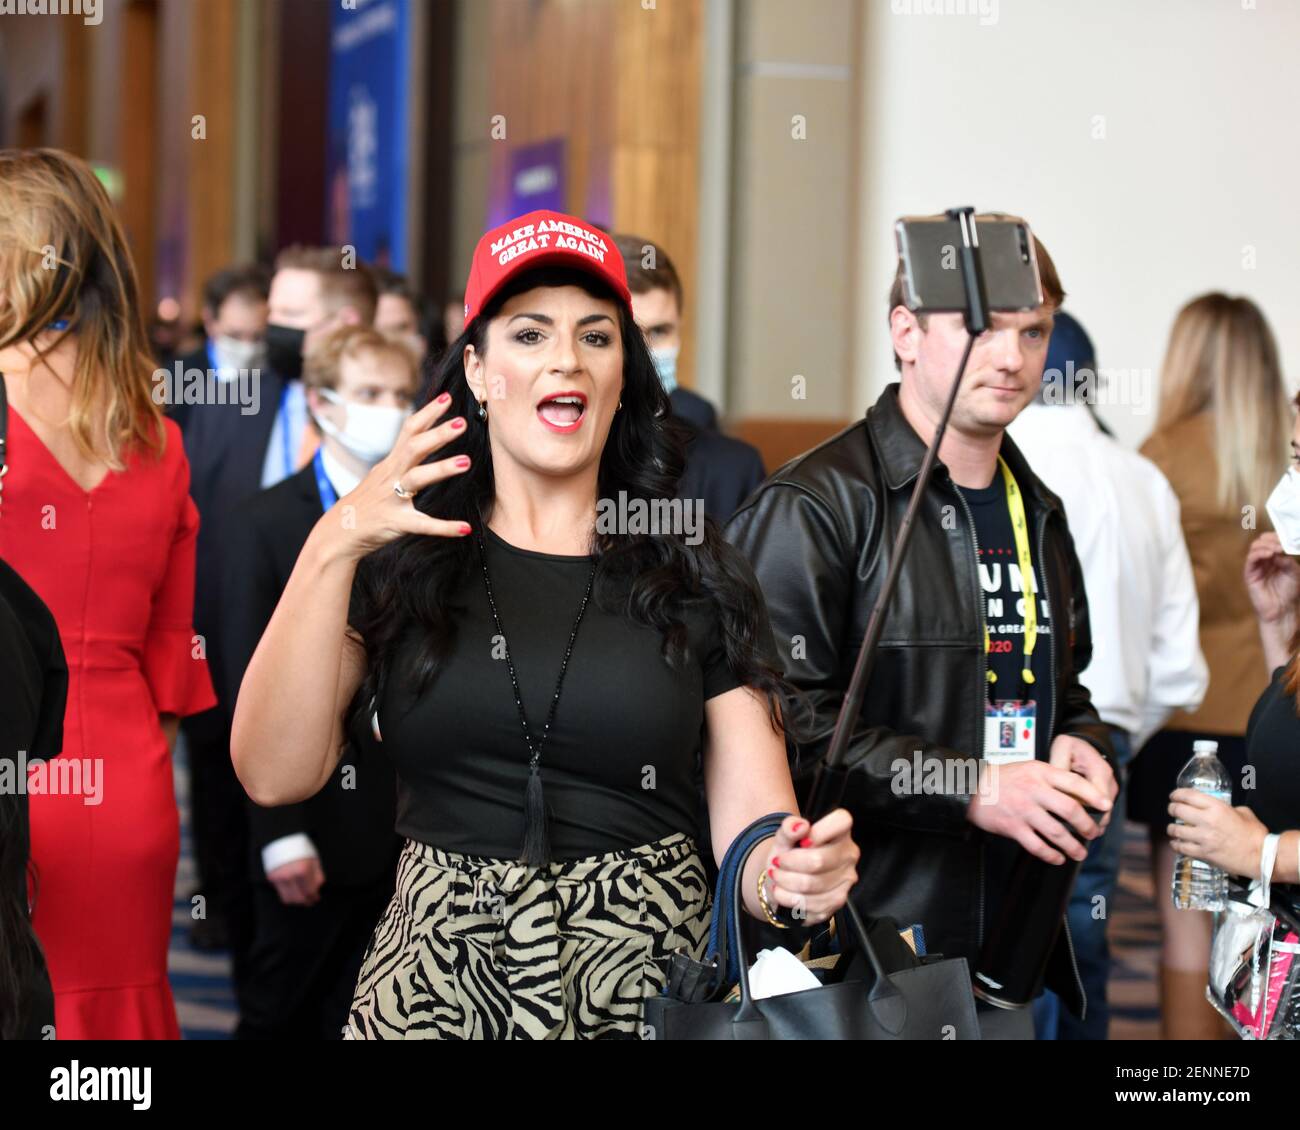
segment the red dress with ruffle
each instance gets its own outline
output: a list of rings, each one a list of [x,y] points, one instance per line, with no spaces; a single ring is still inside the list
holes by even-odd
[[[179,1039],[179,1026],[166,972],[179,837],[172,764],[158,715],[189,715],[216,703],[203,651],[192,627],[198,513],[189,495],[189,468],[176,424],[166,421],[166,452],[129,454],[123,471],[111,471],[93,490],[85,491],[73,480],[20,415],[9,406],[9,470],[0,486],[0,555],[28,582],[54,614],[70,672],[62,755],[28,776],[35,933],[43,944],[55,994],[56,1039]]]

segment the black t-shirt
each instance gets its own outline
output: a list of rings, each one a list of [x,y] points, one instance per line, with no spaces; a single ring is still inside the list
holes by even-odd
[[[1051,676],[1051,625],[1049,601],[1044,600],[1033,510],[1022,488],[1021,496],[1025,504],[1033,577],[1038,632],[1030,667],[1036,681],[1030,684],[1023,681],[1024,657],[1024,586],[1008,504],[1006,485],[999,465],[991,486],[981,489],[959,487],[970,508],[977,532],[979,569],[989,636],[988,666],[997,676],[997,681],[988,684],[987,696],[990,700],[1031,699],[1036,703],[1036,758],[1048,760],[1052,735],[1048,731],[1054,692]],[[985,927],[995,919],[1000,899],[1014,864],[1023,853],[1021,846],[1007,837],[992,835],[985,837]]]
[[[687,606],[680,615],[688,630],[689,654],[676,670],[661,655],[662,635],[601,607],[593,593],[575,640],[556,713],[540,756],[553,859],[574,859],[653,842],[676,831],[699,836],[699,771],[706,700],[742,684],[726,660],[717,615],[710,605]],[[475,552],[475,565],[448,596],[457,627],[454,645],[426,690],[416,698],[411,687],[412,631],[403,636],[379,706],[382,749],[394,762],[398,776],[398,833],[449,851],[509,860],[519,856],[525,830],[524,801],[529,756],[507,667]],[[542,731],[565,650],[593,563],[592,557],[551,555],[513,547],[487,528],[484,540],[493,592],[534,742]],[[765,612],[760,618],[759,647],[768,662],[781,669]]]
[[[1247,764],[1255,770],[1254,788],[1243,790],[1244,802],[1273,833],[1300,828],[1300,719],[1297,715],[1296,699],[1284,691],[1286,668],[1278,668],[1269,686],[1255,705],[1249,720],[1246,738]]]

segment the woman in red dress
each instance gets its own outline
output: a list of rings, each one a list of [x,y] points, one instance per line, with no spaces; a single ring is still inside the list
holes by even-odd
[[[7,472],[0,481],[0,554],[52,609],[66,654],[70,679],[62,755],[28,774],[32,856],[36,871],[34,929],[45,950],[55,995],[56,1038],[179,1038],[179,1028],[167,978],[167,953],[179,837],[170,752],[178,718],[215,704],[202,647],[192,628],[196,510],[188,494],[189,471],[177,430],[156,404],[134,271],[123,233],[104,189],[84,163],[58,151],[0,151],[0,366],[8,402]]]

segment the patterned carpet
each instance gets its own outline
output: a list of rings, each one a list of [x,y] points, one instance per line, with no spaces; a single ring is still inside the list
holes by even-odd
[[[1158,974],[1160,943],[1159,919],[1153,902],[1153,882],[1150,871],[1150,852],[1145,826],[1127,824],[1115,909],[1110,936],[1112,968],[1108,994],[1111,1007],[1110,1040],[1159,1039]]]
[[[1159,951],[1158,921],[1153,904],[1145,829],[1128,825],[1111,937],[1113,966],[1110,990],[1112,1009],[1111,1039],[1125,1040],[1158,1038],[1156,969]],[[238,1021],[230,981],[230,962],[227,954],[197,952],[189,943],[190,908],[189,897],[197,885],[190,832],[187,761],[182,739],[176,754],[176,792],[181,814],[181,855],[177,875],[168,970],[185,1039],[228,1039]]]
[[[190,946],[191,895],[197,886],[188,802],[189,788],[188,760],[182,736],[178,740],[175,760],[175,786],[181,821],[181,851],[175,887],[169,955],[169,976],[184,1039],[228,1039],[236,1026],[237,1016],[230,978],[229,954],[201,952]]]

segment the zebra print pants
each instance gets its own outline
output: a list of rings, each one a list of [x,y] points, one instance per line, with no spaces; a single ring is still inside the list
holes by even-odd
[[[513,861],[453,854],[407,839],[399,861],[396,890],[373,935],[361,968],[343,1039],[577,1039],[641,1037],[643,999],[664,989],[668,956],[680,946],[700,958],[708,940],[710,894],[697,846],[690,837],[677,833],[652,844],[534,869]]]

